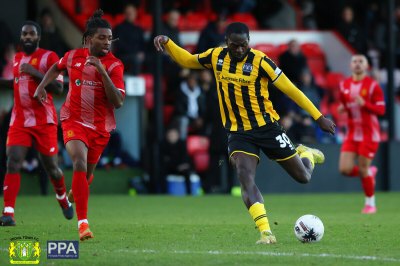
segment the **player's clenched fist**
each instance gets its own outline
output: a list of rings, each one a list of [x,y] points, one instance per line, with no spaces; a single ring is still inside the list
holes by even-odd
[[[47,93],[44,87],[39,85],[36,90],[34,94],[34,98],[38,100],[40,102],[46,102],[47,100]]]
[[[167,36],[163,35],[159,35],[154,38],[154,43],[156,50],[160,52],[161,51],[163,51],[163,45],[168,42],[169,38]]]

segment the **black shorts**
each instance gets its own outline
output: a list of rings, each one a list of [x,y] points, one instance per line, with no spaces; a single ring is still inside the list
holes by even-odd
[[[235,153],[240,152],[255,156],[259,159],[260,148],[267,157],[272,160],[281,161],[291,158],[297,154],[295,147],[289,138],[286,134],[284,129],[280,126],[278,122],[271,122],[273,123],[268,123],[264,126],[247,131],[232,131],[227,133],[228,137],[228,147],[229,159]]]

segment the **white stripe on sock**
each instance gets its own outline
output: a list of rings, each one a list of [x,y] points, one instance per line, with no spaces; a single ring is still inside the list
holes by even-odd
[[[14,213],[14,208],[10,207],[5,207],[4,209],[4,213]]]
[[[57,201],[58,200],[62,200],[66,197],[66,193],[64,193],[64,194],[60,196],[56,194]]]
[[[86,223],[89,224],[87,219],[82,219],[84,220],[79,220],[78,223],[78,229],[79,227],[82,223]]]
[[[365,205],[368,205],[372,207],[375,207],[376,203],[375,205],[375,197],[374,195],[370,197],[365,197]]]

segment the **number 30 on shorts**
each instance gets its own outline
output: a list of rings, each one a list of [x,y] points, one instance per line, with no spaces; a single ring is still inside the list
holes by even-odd
[[[288,136],[284,133],[283,133],[279,135],[275,138],[280,144],[280,148],[286,148],[286,146],[289,146],[290,149],[293,149],[293,146]]]

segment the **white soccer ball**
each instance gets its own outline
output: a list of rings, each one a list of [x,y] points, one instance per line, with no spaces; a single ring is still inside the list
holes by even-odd
[[[296,236],[298,240],[304,243],[313,242],[317,242],[321,240],[324,234],[324,226],[322,222],[317,216],[309,214],[301,216],[295,223],[294,228],[295,237]]]

